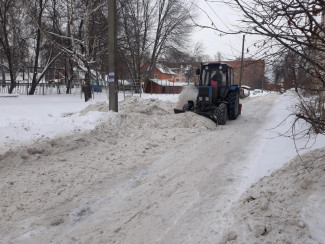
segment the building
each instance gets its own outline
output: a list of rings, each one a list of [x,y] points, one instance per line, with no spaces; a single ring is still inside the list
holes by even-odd
[[[201,63],[183,63],[181,64],[176,64],[171,68],[158,64],[156,66],[153,70],[151,76],[149,79],[154,81],[161,80],[167,80],[171,82],[180,83],[198,83],[198,78],[195,73],[197,68],[200,67]],[[243,63],[242,84],[250,87],[253,89],[263,89],[265,85],[265,61],[263,60],[244,59]],[[219,63],[217,62],[225,63],[233,67],[234,71],[234,83],[239,85],[241,64],[241,59],[230,61],[222,61],[210,62],[213,63]],[[142,67],[142,71],[148,69],[148,64]]]
[[[182,82],[191,83],[193,74],[192,65],[190,64],[182,64],[179,66],[171,69],[175,72],[175,82]]]
[[[253,89],[261,89],[264,87],[265,83],[265,62],[266,61],[262,60],[244,59],[243,63],[242,82],[241,84],[244,85],[251,87]],[[239,85],[240,77],[241,61],[242,60],[239,59],[232,61],[223,61],[234,68],[234,80],[235,84]]]
[[[144,86],[144,91],[145,93],[158,94],[179,94],[182,90],[182,89],[185,84],[183,83],[177,82],[173,82],[166,80],[154,80],[148,79],[150,80],[147,80]]]
[[[250,87],[253,89],[262,89],[265,82],[265,61],[261,60],[245,59],[243,62],[243,67],[242,84]],[[175,82],[185,82],[189,81],[189,83],[194,83],[198,82],[198,78],[196,75],[196,69],[200,67],[201,63],[186,63],[175,65],[172,69],[175,73]],[[234,82],[239,85],[240,76],[241,60],[237,59],[232,61],[213,61],[210,63],[225,63],[233,67],[234,71]]]
[[[149,79],[154,80],[167,80],[173,82],[175,82],[175,72],[171,69],[161,64],[156,64],[151,73],[150,77],[148,77]],[[141,67],[142,75],[144,78],[146,75],[146,71],[148,70],[149,64],[146,64]]]

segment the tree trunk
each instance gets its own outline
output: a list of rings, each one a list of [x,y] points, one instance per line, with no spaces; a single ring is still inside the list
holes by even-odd
[[[91,69],[87,68],[87,71],[85,75],[85,84],[83,88],[85,97],[85,102],[86,102],[91,99],[91,93],[90,78],[90,70]]]
[[[8,93],[11,94],[12,94],[13,91],[16,86],[16,83],[13,72],[13,68],[12,67],[10,68],[9,69],[11,81],[10,86]],[[11,63],[9,63],[9,68],[11,65]]]
[[[5,68],[1,67],[2,81],[2,87],[5,87],[6,85],[5,74],[4,69]]]
[[[71,87],[73,79],[74,72],[73,71],[73,62],[71,58],[69,58],[69,72],[66,73],[68,73],[68,77],[67,92],[65,93],[70,94],[71,92]]]
[[[37,84],[36,83],[32,83],[30,89],[28,93],[30,95],[34,95],[36,90]]]
[[[42,22],[43,6],[43,0],[39,0],[40,10],[38,17],[38,24],[37,37],[37,41],[35,51],[35,58],[33,72],[32,85],[29,92],[29,95],[34,95],[36,89],[37,83],[38,64],[40,51],[41,39],[41,30],[40,30]]]

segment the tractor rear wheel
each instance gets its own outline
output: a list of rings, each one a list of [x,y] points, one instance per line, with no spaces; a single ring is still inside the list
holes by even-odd
[[[237,119],[239,111],[239,94],[236,90],[235,92],[230,92],[228,96],[228,117],[230,120],[234,120]]]
[[[227,108],[226,104],[223,103],[219,105],[215,110],[215,114],[217,121],[218,125],[225,125],[228,117]]]

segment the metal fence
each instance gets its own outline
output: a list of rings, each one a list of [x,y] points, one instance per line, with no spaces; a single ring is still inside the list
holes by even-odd
[[[66,85],[51,83],[53,84],[45,83],[41,83],[36,86],[36,87],[34,95],[50,95],[63,94],[67,94],[67,87]],[[30,91],[31,84],[27,83],[17,83],[16,87],[13,89],[12,94],[21,95],[28,95],[29,89]],[[79,83],[72,85],[70,90],[68,94],[72,94],[76,95],[77,94],[81,95],[82,93],[82,85]],[[101,93],[106,91],[106,86],[104,85],[92,85],[92,92],[95,93]],[[7,85],[1,85],[0,88],[0,94],[8,94],[10,88],[10,84],[5,84]]]
[[[46,95],[67,94],[67,88],[66,84],[52,83],[41,83],[36,86],[34,95]],[[144,91],[144,83],[139,80],[134,81],[136,82],[124,81],[119,81],[118,88],[119,92],[123,94],[125,98],[125,96],[134,95],[141,96]],[[29,91],[31,87],[31,83],[20,83],[18,81],[16,86],[11,93],[14,95],[28,95]],[[91,87],[92,93],[106,93],[108,90],[108,86],[107,82],[99,82],[93,81]],[[82,95],[83,91],[82,87],[84,86],[79,82],[77,83],[73,83],[70,90],[68,94],[78,95]],[[10,87],[10,83],[6,83],[5,85],[0,85],[0,95],[8,94]],[[176,93],[165,88],[165,92],[157,92],[159,93],[170,94],[174,94]],[[159,85],[166,85],[161,81]],[[147,93],[153,93],[150,89]]]
[[[142,80],[136,80],[133,82],[124,80],[120,80],[118,86],[119,92],[123,92],[125,98],[126,94],[127,95],[139,94],[141,98],[141,94],[143,93],[143,85],[141,81]]]

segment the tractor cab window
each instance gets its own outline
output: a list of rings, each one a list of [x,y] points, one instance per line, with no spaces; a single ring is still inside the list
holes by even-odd
[[[214,70],[212,71],[211,72],[211,79],[213,79],[213,78],[216,73],[216,71]]]
[[[202,86],[208,86],[209,84],[210,77],[209,76],[209,72],[207,71],[208,70],[202,69]]]
[[[222,71],[221,75],[222,73],[222,81],[220,85],[221,86],[227,86],[226,79],[227,81],[226,73],[225,75]]]
[[[233,79],[231,70],[229,68],[228,72],[227,77],[228,75],[228,81],[230,85],[233,85]]]

